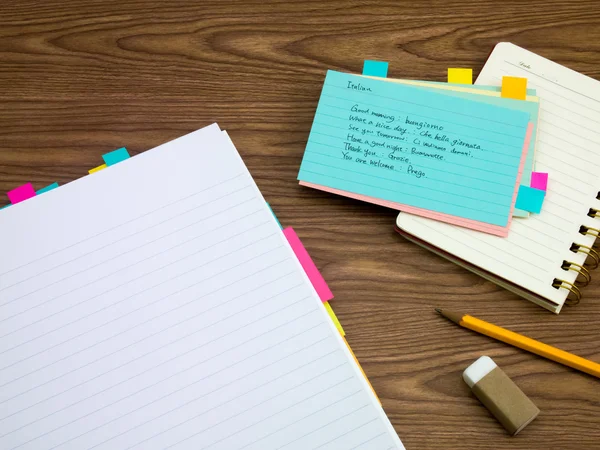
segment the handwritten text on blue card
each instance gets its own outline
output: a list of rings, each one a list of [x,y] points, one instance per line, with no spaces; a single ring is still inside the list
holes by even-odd
[[[343,73],[328,71],[298,178],[303,181],[501,226],[507,226],[530,114],[431,91]]]

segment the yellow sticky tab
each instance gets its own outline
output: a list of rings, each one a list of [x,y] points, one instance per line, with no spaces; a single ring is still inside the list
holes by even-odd
[[[503,76],[502,80],[501,97],[514,99],[521,100],[526,100],[527,90],[527,78]]]
[[[473,73],[472,69],[460,68],[448,68],[448,83],[456,83],[460,84],[473,85],[472,77]]]
[[[381,402],[377,394],[373,388],[365,373],[355,355],[350,346],[344,337],[342,337],[342,338],[346,344],[347,347],[353,357],[354,360],[358,366],[361,371],[361,372],[371,389],[373,393],[377,399],[381,406]]]
[[[331,319],[338,330],[342,336],[345,336],[345,331],[344,331],[342,326],[330,305],[329,302],[323,302],[324,305]]]
[[[105,164],[102,165],[89,170],[89,174],[93,174],[94,173],[102,170],[106,168],[108,166]]]

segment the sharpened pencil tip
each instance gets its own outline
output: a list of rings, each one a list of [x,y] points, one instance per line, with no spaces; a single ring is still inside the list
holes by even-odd
[[[439,308],[435,308],[435,311],[439,313],[440,315],[442,312],[443,311]]]

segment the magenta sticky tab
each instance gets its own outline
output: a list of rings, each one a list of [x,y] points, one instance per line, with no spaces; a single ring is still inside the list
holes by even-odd
[[[290,226],[282,231],[283,232],[288,242],[292,248],[296,256],[320,298],[323,303],[332,299],[333,295],[327,284],[316,266],[294,230]]]
[[[8,192],[7,195],[12,204],[16,204],[26,200],[36,195],[35,191],[31,183],[27,183]]]
[[[542,191],[547,191],[548,177],[548,173],[540,172],[532,172],[531,177],[530,187],[537,189],[544,190]]]

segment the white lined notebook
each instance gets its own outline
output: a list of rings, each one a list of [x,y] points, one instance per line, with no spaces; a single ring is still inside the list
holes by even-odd
[[[590,208],[600,209],[600,202],[597,197],[600,186],[600,88],[599,82],[509,43],[500,43],[495,48],[477,80],[476,84],[501,86],[502,76],[528,77],[528,87],[536,89],[540,100],[540,111],[535,171],[549,172],[548,190],[541,214],[514,220],[507,238],[499,238],[402,213],[398,216],[397,225],[400,230],[414,237],[433,250],[441,250],[447,257],[545,307],[559,313],[566,300],[571,286],[566,283],[558,289],[552,286],[560,279],[573,284],[577,276],[576,270],[562,270],[564,260],[582,265],[586,259],[585,247],[579,247],[580,251],[572,251],[573,244],[592,247],[596,237],[580,234],[580,226],[599,228],[599,220],[588,216]]]
[[[0,448],[8,450],[243,449],[402,449],[401,443],[295,257],[236,150],[215,124],[5,210],[0,219],[0,358]]]

